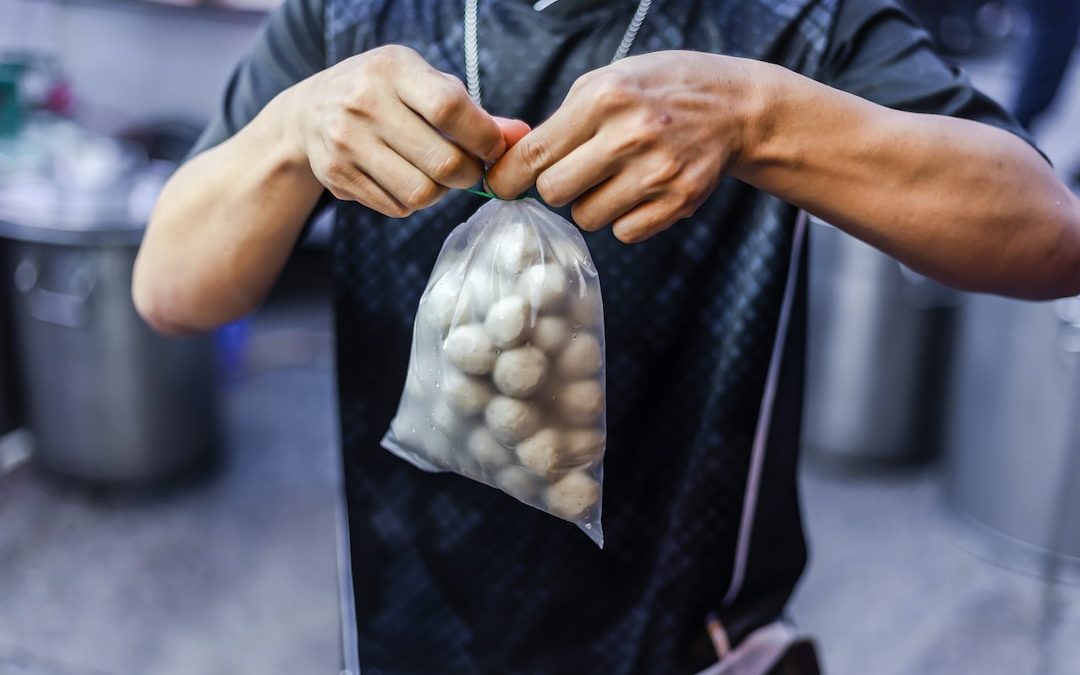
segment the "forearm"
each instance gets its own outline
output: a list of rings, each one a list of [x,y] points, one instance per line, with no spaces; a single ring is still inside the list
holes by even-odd
[[[893,111],[772,66],[767,67],[761,107],[754,125],[756,137],[733,167],[733,174],[810,212],[873,245],[915,269],[955,287],[1034,298],[1080,293],[1080,205],[1036,151],[1010,133],[971,121]]]
[[[164,332],[181,333],[207,330],[247,314],[261,302],[284,265],[323,188],[314,178],[303,154],[296,151],[286,132],[284,104],[278,97],[234,137],[186,162],[169,181],[158,200],[136,262],[132,292],[137,308],[152,326]]]

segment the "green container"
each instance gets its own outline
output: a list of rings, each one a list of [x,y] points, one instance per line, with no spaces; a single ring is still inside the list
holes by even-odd
[[[19,86],[21,78],[26,66],[22,63],[14,62],[0,62],[0,137],[11,137],[17,133],[22,123],[22,109],[19,94]]]

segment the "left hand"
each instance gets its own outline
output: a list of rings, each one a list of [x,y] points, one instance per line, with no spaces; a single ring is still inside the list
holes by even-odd
[[[578,78],[560,108],[545,122],[508,150],[487,173],[488,184],[498,196],[511,199],[535,184],[544,201],[558,207],[572,202],[572,217],[582,229],[593,231],[612,223],[614,236],[626,243],[641,241],[692,215],[714,189],[723,175],[737,162],[750,139],[756,87],[750,74],[756,62],[736,58],[690,51],[665,51],[627,58]]]

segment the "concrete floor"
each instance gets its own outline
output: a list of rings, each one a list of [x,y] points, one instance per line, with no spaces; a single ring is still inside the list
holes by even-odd
[[[1049,582],[984,561],[961,546],[973,533],[946,511],[942,498],[941,472],[933,467],[878,475],[847,475],[827,472],[808,464],[803,472],[803,504],[812,553],[810,566],[790,608],[799,627],[817,638],[828,674],[921,675],[1073,675],[1080,672],[1080,586]]]
[[[338,470],[336,412],[326,303],[308,300],[301,309],[291,305],[271,308],[256,320],[244,376],[223,388],[225,458],[213,478],[149,497],[92,495],[55,484],[26,465],[0,477],[0,675],[216,675],[337,673],[341,660],[337,557]]]

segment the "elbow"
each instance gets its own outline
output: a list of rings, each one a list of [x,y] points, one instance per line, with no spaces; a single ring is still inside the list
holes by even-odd
[[[164,336],[175,337],[191,335],[207,330],[193,322],[177,300],[175,290],[148,266],[141,252],[136,261],[132,277],[131,295],[135,309],[144,322],[154,331]]]
[[[991,284],[989,288],[975,289],[1032,301],[1044,301],[1080,295],[1080,200],[1069,193],[1069,199],[1057,201],[1058,210],[1047,215],[1038,223],[1031,223],[1017,230],[1025,233],[1017,242],[1023,252],[1016,260],[1021,258],[1030,262],[1003,272],[1004,280],[999,284]]]
[[[1050,256],[1057,264],[1050,267],[1057,270],[1056,281],[1043,299],[1052,299],[1080,295],[1080,199],[1073,197],[1069,203],[1069,207],[1061,224]]]

